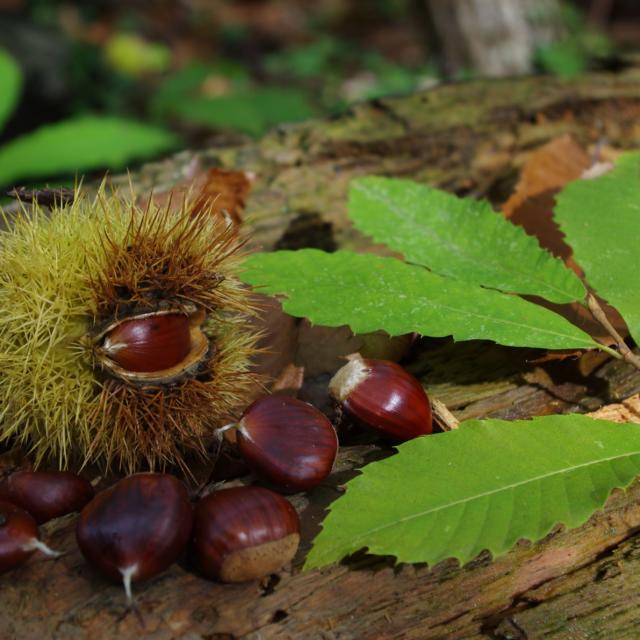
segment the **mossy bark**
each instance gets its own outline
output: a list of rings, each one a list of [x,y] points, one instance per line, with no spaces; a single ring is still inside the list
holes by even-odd
[[[486,554],[462,568],[449,561],[434,566],[393,566],[390,561],[364,557],[347,564],[305,573],[300,570],[304,554],[321,523],[323,511],[357,467],[380,455],[376,446],[344,447],[333,475],[309,495],[293,497],[303,521],[303,545],[292,567],[257,584],[219,585],[201,578],[188,564],[180,564],[135,590],[144,625],[133,615],[126,615],[122,589],[106,582],[85,565],[74,541],[75,515],[43,526],[43,536],[51,546],[69,553],[55,562],[39,557],[0,579],[0,639],[105,639],[220,640],[224,638],[366,639],[383,638],[636,638],[640,579],[640,541],[640,484],[611,496],[605,508],[577,530],[556,530],[539,543],[523,543],[494,562]],[[166,161],[145,166],[133,176],[140,188],[166,189],[183,179],[195,162],[255,172],[255,181],[246,212],[255,247],[362,247],[368,242],[349,227],[345,214],[348,181],[356,175],[379,174],[408,177],[460,193],[483,195],[500,204],[507,198],[529,151],[566,132],[590,149],[604,142],[619,148],[639,146],[640,72],[632,70],[620,75],[592,75],[568,82],[544,77],[443,86],[411,96],[360,105],[340,118],[276,129],[260,141],[212,149],[196,154],[185,152]],[[569,363],[534,365],[527,352],[475,343],[456,345],[437,340],[414,367],[460,417],[500,416],[514,418],[564,411],[586,411],[640,392],[640,373],[619,362],[609,362],[585,378]]]

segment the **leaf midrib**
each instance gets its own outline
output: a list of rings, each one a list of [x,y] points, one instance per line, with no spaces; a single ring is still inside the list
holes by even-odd
[[[529,483],[541,481],[547,478],[568,473],[583,468],[634,456],[640,455],[640,450],[620,455],[612,456],[557,470],[508,485],[504,485],[496,489],[484,492],[430,509],[396,519],[389,523],[374,528],[370,528],[360,534],[350,538],[351,541],[355,541],[392,527],[401,523],[412,521],[418,518],[425,517],[433,513],[488,496],[503,492]],[[341,545],[328,546],[329,549],[334,548],[340,548]]]
[[[526,327],[542,334],[546,334],[576,341],[578,339],[575,335],[568,333],[563,333],[547,329],[538,325],[520,323],[500,317],[478,313],[473,311],[452,306],[439,302],[434,302],[428,298],[428,302],[434,310],[441,309],[451,311],[468,316],[472,316],[482,320],[488,320],[517,327]],[[590,340],[588,334],[585,333],[585,338],[580,337],[584,342],[585,347],[596,348],[600,346],[596,341]],[[291,301],[295,306],[295,302],[286,291],[274,291],[270,285],[269,289],[271,293],[284,293],[287,297],[287,303]],[[580,328],[567,321],[567,323],[581,333]],[[511,295],[493,290],[494,293],[508,296]],[[545,308],[533,303],[529,303],[536,307]],[[417,266],[415,268],[424,269],[424,267]],[[285,309],[288,304],[285,303]],[[325,309],[322,306],[320,310]],[[330,286],[334,287],[335,283]],[[306,313],[303,315],[310,315]]]
[[[545,279],[535,278],[528,269],[519,269],[515,264],[511,270],[522,276],[526,276],[525,279],[545,288],[556,292],[566,297],[573,298],[573,295],[569,292],[552,284]],[[391,200],[375,191],[361,185],[363,183],[356,183],[353,188],[358,189],[366,193],[366,195],[374,197],[384,202],[389,208],[392,214],[401,222],[407,222],[407,216],[401,209],[397,209],[393,204]],[[440,244],[453,253],[454,248],[460,247],[443,239],[442,235],[430,228],[416,221],[416,217],[413,214],[408,217],[412,222],[414,227],[421,231],[421,235],[425,235],[423,230],[428,230],[436,236]],[[479,266],[486,270],[487,263],[472,256],[465,252],[454,252],[468,264],[477,267]],[[377,241],[381,241],[389,246],[393,246],[388,242],[388,238],[381,238],[377,232],[373,232],[372,237]],[[500,275],[505,273],[504,269],[493,269],[493,273]],[[360,229],[366,233],[369,233],[363,229]],[[399,251],[404,251],[400,247]],[[549,254],[552,259],[554,257]]]

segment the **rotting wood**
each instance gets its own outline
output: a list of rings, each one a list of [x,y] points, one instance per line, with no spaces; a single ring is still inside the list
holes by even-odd
[[[344,447],[334,474],[310,495],[293,497],[302,515],[304,544],[293,568],[257,584],[223,586],[201,579],[185,563],[135,589],[146,627],[140,628],[136,616],[124,614],[124,598],[121,587],[106,583],[84,563],[74,541],[74,515],[42,527],[46,542],[69,553],[55,562],[34,556],[25,566],[0,578],[0,639],[99,640],[103,639],[208,640],[227,638],[278,639],[476,638],[565,637],[568,628],[575,637],[632,638],[639,598],[637,586],[640,484],[611,496],[605,508],[577,530],[556,530],[540,543],[523,543],[493,562],[486,554],[462,568],[448,561],[435,566],[393,566],[390,561],[364,556],[342,565],[307,573],[300,572],[302,559],[327,507],[356,468],[382,455],[379,448],[367,444]],[[561,134],[570,133],[584,145],[594,147],[602,141],[621,148],[639,146],[640,73],[634,70],[615,76],[595,75],[572,81],[543,78],[446,86],[405,98],[383,100],[355,107],[350,114],[333,120],[277,129],[258,143],[195,154],[185,152],[164,162],[146,166],[132,178],[140,188],[168,188],[183,178],[196,157],[201,164],[251,170],[258,176],[247,206],[255,244],[267,248],[290,246],[364,246],[367,241],[348,227],[345,214],[347,184],[352,176],[375,173],[413,178],[455,191],[489,196],[496,204],[506,199],[527,152]],[[529,352],[477,343],[453,345],[444,340],[423,344],[414,369],[459,418],[491,416],[513,418],[557,412],[593,410],[606,403],[619,402],[640,391],[640,374],[621,362],[609,362],[585,379],[571,363],[545,363],[540,375]]]

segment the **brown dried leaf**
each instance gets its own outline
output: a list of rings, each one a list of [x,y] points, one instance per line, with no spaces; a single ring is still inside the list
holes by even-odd
[[[590,167],[591,161],[585,150],[567,134],[544,145],[532,153],[525,164],[515,191],[502,208],[504,215],[514,223],[524,228],[528,234],[537,237],[542,247],[546,248],[555,255],[566,260],[571,256],[571,250],[564,240],[564,236],[552,217],[555,194],[565,185],[581,176],[584,171]]]
[[[221,217],[224,222],[238,228],[242,222],[242,213],[252,184],[253,174],[216,168],[203,169],[196,163],[190,170],[186,179],[168,191],[152,194],[155,203],[172,209],[180,207],[184,199],[188,194],[193,200],[193,212],[200,212],[205,208],[213,214]]]
[[[571,181],[589,176],[589,172],[594,165],[588,153],[569,135],[564,135],[542,146],[530,155],[523,168],[515,191],[503,207],[503,214],[515,224],[523,227],[527,233],[536,237],[542,247],[564,260],[566,264],[582,277],[582,272],[572,259],[572,251],[552,216],[556,194]],[[610,345],[615,342],[582,304],[576,303],[569,305],[556,305],[540,300],[535,301],[558,313],[603,343]],[[625,323],[617,311],[600,300],[606,314],[616,330],[624,336],[628,335]],[[581,352],[568,352],[557,355],[561,358],[574,357]]]
[[[263,336],[257,345],[261,351],[254,359],[254,371],[267,379],[267,385],[271,386],[294,363],[298,342],[298,324],[297,320],[283,311],[281,305],[275,298],[254,293],[256,303],[260,310],[259,314],[254,321],[256,330],[261,332]]]
[[[415,334],[408,334],[390,337],[384,330],[365,334],[354,334],[348,326],[334,327],[314,326],[306,319],[300,322],[296,363],[304,367],[306,375],[311,378],[328,373],[332,373],[345,364],[347,356],[357,353],[366,358],[382,359],[396,361],[404,358],[415,339]]]
[[[303,384],[305,371],[303,367],[290,363],[283,369],[278,377],[273,383],[271,387],[271,392],[283,395],[297,396],[298,392],[301,388]]]
[[[304,367],[307,376],[314,378],[325,373],[331,373],[343,365],[347,356],[358,351],[362,345],[362,341],[360,337],[354,335],[348,326],[334,327],[315,326],[305,319],[300,322],[296,358],[296,364]]]
[[[247,173],[216,168],[211,168],[199,174],[193,179],[192,187],[197,195],[193,211],[198,211],[205,207],[213,207],[213,212],[224,216],[229,223],[238,226],[242,224],[242,212],[245,206],[245,202],[251,188],[252,175]]]

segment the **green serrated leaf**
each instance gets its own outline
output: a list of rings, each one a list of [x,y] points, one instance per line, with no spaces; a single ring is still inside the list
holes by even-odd
[[[620,157],[611,172],[598,178],[571,182],[556,198],[555,218],[573,250],[574,259],[585,271],[587,281],[600,296],[604,298],[622,314],[635,341],[640,343],[640,297],[637,277],[640,266],[640,259],[636,242],[640,233],[640,153],[631,153]]]
[[[618,424],[577,415],[561,415],[511,422],[493,420],[464,422],[457,431],[417,438],[401,445],[396,455],[365,467],[360,475],[348,483],[346,494],[334,502],[306,562],[306,568],[325,566],[365,547],[373,554],[394,555],[399,561],[436,563],[451,556],[465,563],[487,548],[494,556],[508,551],[521,537],[536,541],[544,536],[559,522],[571,527],[580,526],[602,505],[613,488],[628,486],[640,472],[640,425]]]
[[[316,324],[331,326],[348,324],[355,333],[366,333],[381,329],[393,336],[415,331],[433,337],[453,335],[456,340],[486,339],[510,346],[524,346],[551,349],[590,349],[598,346],[591,337],[555,313],[517,297],[437,275],[421,267],[404,263],[396,259],[341,251],[331,254],[312,249],[297,251],[285,251],[252,255],[245,263],[244,281],[263,288],[264,293],[285,293],[284,309],[292,315],[308,318]]]
[[[408,261],[426,266],[435,272],[479,285],[509,292],[540,296],[553,302],[566,303],[584,298],[586,292],[579,278],[558,259],[540,247],[536,240],[492,210],[488,202],[456,197],[448,193],[412,181],[377,177],[365,177],[352,181],[349,196],[349,216],[359,230],[403,254]]]
[[[22,86],[22,76],[20,68],[11,56],[0,48],[0,132],[13,111],[19,98]]]
[[[46,177],[88,169],[103,168],[118,169],[124,167],[128,160],[152,156],[174,147],[177,143],[176,137],[163,129],[116,117],[81,116],[44,127],[10,142],[0,149],[0,185],[7,185],[20,178]]]

